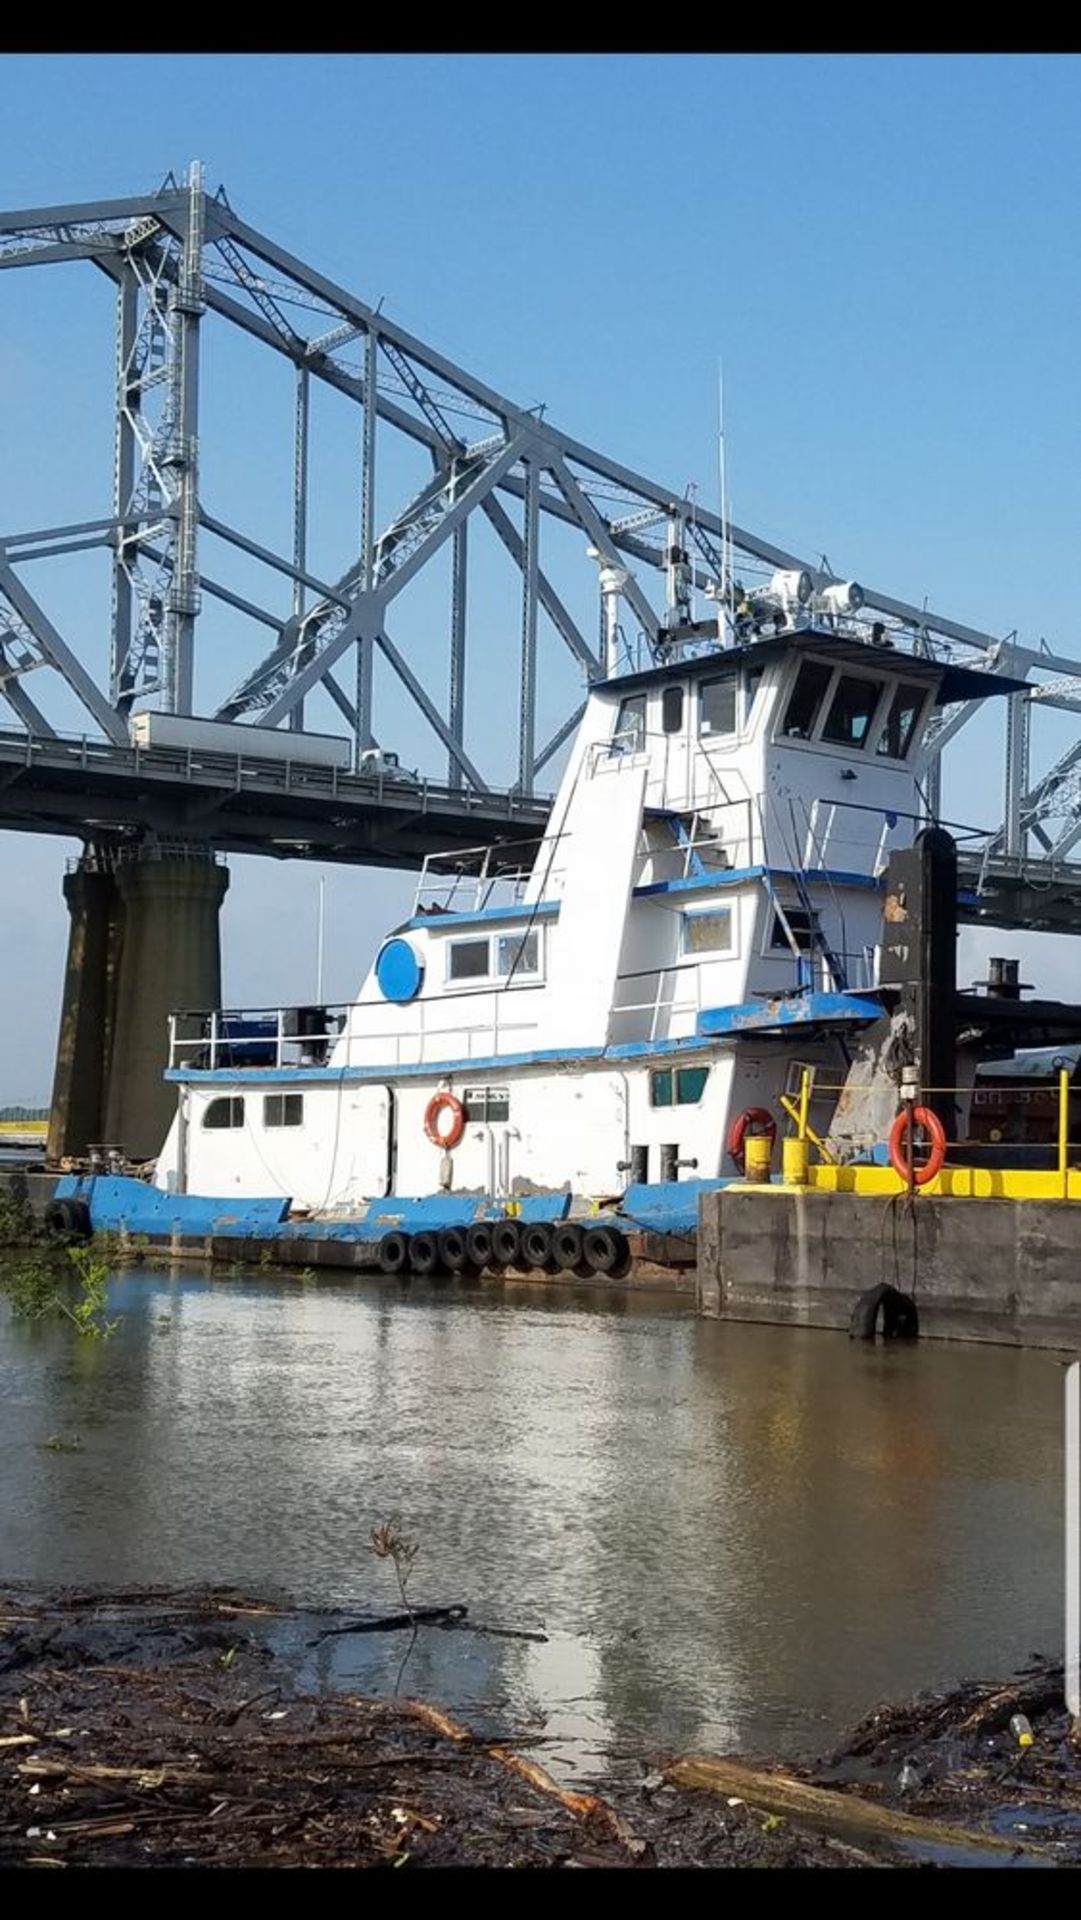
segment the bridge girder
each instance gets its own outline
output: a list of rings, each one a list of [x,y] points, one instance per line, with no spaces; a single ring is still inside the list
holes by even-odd
[[[633,568],[624,595],[641,650],[654,648],[665,624],[640,577],[665,571],[674,526],[686,548],[694,590],[723,585],[725,549],[744,578],[776,569],[808,571],[819,586],[836,577],[831,569],[736,525],[555,427],[541,406],[525,409],[237,216],[221,189],[208,195],[196,165],[182,183],[170,175],[157,193],[0,213],[0,268],[90,260],[116,288],[115,437],[112,512],[79,524],[0,536],[0,694],[27,732],[46,739],[52,731],[28,678],[42,668],[62,676],[98,735],[122,744],[133,703],[156,699],[168,712],[192,712],[199,686],[198,628],[205,600],[217,601],[268,631],[270,642],[218,709],[222,718],[303,727],[306,700],[317,688],[326,691],[352,731],[357,759],[376,738],[372,670],[378,652],[446,751],[448,784],[485,793],[492,774],[467,744],[466,677],[470,525],[491,528],[520,579],[517,790],[526,796],[573,724],[565,721],[539,749],[535,730],[538,681],[553,640],[567,650],[587,683],[603,672],[599,649],[570,610],[548,563],[544,529],[572,528],[595,553]],[[280,554],[209,511],[200,492],[200,334],[208,312],[285,359],[295,368],[292,551]],[[1081,712],[1081,661],[993,634],[865,585],[865,610],[899,646],[947,656],[976,651],[992,669],[1033,680],[1032,693],[1010,699],[1002,823],[986,844],[994,859],[1064,859],[1081,839],[1081,742],[1035,782],[1030,775],[1030,719],[1035,706]],[[311,382],[325,384],[361,408],[359,545],[333,581],[308,567]],[[112,549],[111,659],[102,685],[57,629],[21,578],[26,563],[95,546]],[[453,554],[445,689],[429,686],[390,631],[392,603],[445,548]],[[376,519],[377,483],[386,434],[404,436],[424,451],[431,475],[380,529]],[[208,573],[199,552],[208,534],[257,562],[288,591],[288,606],[265,605]],[[957,737],[973,708],[943,714],[935,749]],[[355,684],[352,698],[337,676],[352,657]]]

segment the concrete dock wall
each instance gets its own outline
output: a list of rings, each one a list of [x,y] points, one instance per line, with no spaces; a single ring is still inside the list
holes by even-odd
[[[858,1295],[884,1281],[914,1296],[922,1335],[1081,1351],[1081,1207],[1071,1203],[901,1195],[894,1197],[773,1189],[725,1189],[701,1196],[697,1295],[699,1311],[707,1316],[767,1323],[846,1329]]]

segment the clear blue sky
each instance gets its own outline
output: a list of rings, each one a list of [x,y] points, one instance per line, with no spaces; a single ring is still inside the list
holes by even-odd
[[[1078,203],[1081,199],[1081,67],[1076,57],[370,56],[7,57],[0,153],[4,203],[29,206],[149,189],[197,156],[244,216],[526,405],[540,400],[567,430],[714,503],[716,365],[724,352],[734,515],[740,522],[850,573],[988,628],[1077,648],[1074,556],[1081,517]],[[108,506],[109,309],[91,267],[6,274],[0,281],[0,528],[102,513]],[[58,879],[72,845],[7,835],[0,844],[9,910],[0,923],[0,1100],[47,1095],[66,930]],[[226,994],[253,1004],[312,993],[316,871],[236,860],[225,922]],[[208,329],[206,407],[232,411],[204,452],[204,490],[251,526],[280,528],[287,508],[287,439],[271,459],[262,387],[235,385],[227,347],[215,373]],[[329,876],[328,992],[349,996],[409,882],[354,869]],[[951,763],[946,810],[970,820],[998,815],[993,774],[997,721],[981,717]],[[104,661],[105,613],[59,572],[34,582],[88,660]],[[319,555],[344,567],[356,511],[350,482],[329,455]],[[1073,992],[1072,946],[1032,942],[1025,971],[1051,991]],[[423,730],[402,722],[405,757],[438,766]],[[1037,762],[1059,746],[1065,722],[1048,719],[1037,739]],[[979,949],[1012,950],[1010,937],[994,934]],[[495,615],[480,650],[500,645]]]

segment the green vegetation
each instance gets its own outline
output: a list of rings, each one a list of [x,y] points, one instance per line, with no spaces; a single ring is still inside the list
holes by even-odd
[[[44,1253],[0,1266],[0,1288],[7,1294],[14,1316],[29,1320],[66,1319],[82,1339],[107,1340],[119,1324],[105,1316],[105,1302],[110,1263],[94,1247],[81,1244],[62,1248],[63,1266],[55,1255]],[[74,1297],[69,1283],[74,1269],[77,1286]]]

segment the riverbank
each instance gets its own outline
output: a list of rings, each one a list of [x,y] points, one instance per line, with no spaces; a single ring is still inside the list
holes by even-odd
[[[512,1728],[482,1734],[424,1701],[309,1692],[293,1684],[297,1661],[284,1650],[283,1626],[304,1646],[330,1633],[386,1631],[409,1646],[409,1621],[340,1620],[328,1628],[324,1617],[211,1590],[35,1593],[11,1588],[0,1594],[0,1864],[10,1867],[250,1865],[650,1867],[671,1865],[843,1867],[891,1864],[1081,1865],[1081,1756],[1062,1701],[1062,1673],[1042,1664],[1010,1683],[980,1684],[874,1712],[827,1759],[799,1768],[644,1753],[584,1789],[561,1786],[536,1750],[518,1751]],[[1021,1749],[1008,1725],[1018,1711],[1028,1715],[1035,1738]]]

